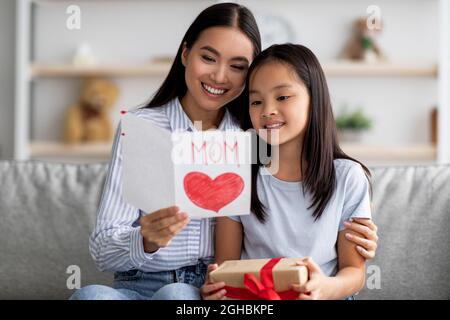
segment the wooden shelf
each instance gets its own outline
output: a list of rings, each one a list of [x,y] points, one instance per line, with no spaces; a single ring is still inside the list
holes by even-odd
[[[165,76],[169,71],[171,66],[171,62],[157,62],[159,63],[136,64],[119,64],[101,65],[89,67],[79,67],[70,65],[58,64],[42,64],[36,63],[31,65],[30,72],[31,78],[44,77],[71,77],[94,76],[138,77],[149,76]],[[437,66],[433,63],[418,63],[408,62],[396,63],[392,62],[380,63],[367,63],[348,61],[343,60],[341,61],[326,62],[322,65],[327,76],[340,76],[349,77],[368,76],[375,77],[379,76],[424,77],[436,77],[437,73]]]
[[[342,60],[338,61],[326,62],[323,65],[324,71],[327,76],[369,76],[373,77],[382,76],[415,77],[417,76],[424,77],[437,77],[437,67],[436,63],[414,62],[386,62],[368,63]]]
[[[108,159],[111,151],[112,143],[96,143],[76,144],[72,145],[59,142],[36,141],[29,145],[30,153],[30,158],[46,158],[69,159],[71,158],[76,159]]]
[[[136,64],[122,65],[118,64],[102,65],[87,67],[83,67],[59,64],[31,64],[30,73],[31,78],[42,77],[71,77],[94,76],[114,76],[119,77],[126,76],[131,77],[154,76],[162,76],[167,74],[172,64],[166,63],[149,63],[147,64]]]
[[[432,162],[436,160],[436,147],[433,145],[415,145],[397,146],[375,145],[358,144],[348,143],[342,143],[341,146],[344,152],[351,156],[363,161],[374,163],[389,162],[403,162],[407,163],[414,162]]]
[[[389,146],[381,145],[371,145],[348,143],[344,143],[340,145],[345,153],[368,164],[399,163],[415,163],[434,162],[436,159],[436,147],[432,145]],[[30,154],[31,158],[40,159],[83,160],[109,160],[112,143],[95,143],[71,145],[58,142],[37,141],[30,144]]]

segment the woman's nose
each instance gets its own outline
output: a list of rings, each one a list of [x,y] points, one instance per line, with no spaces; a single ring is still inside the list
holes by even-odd
[[[215,71],[211,73],[211,79],[218,84],[226,83],[227,81],[227,74],[225,66],[218,66]]]

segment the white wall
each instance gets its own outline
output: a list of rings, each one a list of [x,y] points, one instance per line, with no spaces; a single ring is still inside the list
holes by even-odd
[[[201,10],[216,1],[191,1],[134,1],[96,2],[92,3],[77,1],[39,5],[36,12],[35,47],[35,59],[42,62],[68,62],[78,42],[89,42],[101,62],[140,62],[162,54],[174,55],[181,39],[189,24]],[[334,106],[337,111],[345,102],[351,106],[363,106],[368,114],[375,120],[375,127],[364,139],[370,143],[400,144],[425,143],[429,141],[429,114],[432,106],[436,104],[437,92],[436,80],[431,78],[329,78],[329,84]],[[357,0],[335,1],[330,0],[310,1],[279,1],[250,0],[238,2],[248,5],[257,16],[264,13],[279,15],[288,20],[295,31],[294,41],[307,45],[316,53],[321,61],[327,61],[336,57],[350,34],[350,26],[354,18],[366,15],[366,8],[374,2]],[[401,0],[395,1],[379,0],[375,3],[380,7],[385,29],[379,38],[379,43],[391,60],[436,61],[437,49],[437,2],[428,0]],[[35,139],[60,139],[64,111],[70,103],[76,101],[78,80],[45,79],[37,81],[34,88],[33,128],[32,133]],[[149,98],[162,79],[116,78],[121,88],[121,96],[114,114],[115,121],[119,118],[118,110],[140,104]],[[66,28],[66,7],[70,4],[78,4],[83,12],[81,30],[71,31]]]
[[[421,0],[372,1],[360,0],[332,1],[280,1],[279,5],[274,6],[272,1],[249,0],[241,2],[249,5],[256,13],[265,11],[280,15],[289,20],[297,33],[294,41],[304,44],[314,51],[321,61],[329,61],[337,56],[351,31],[351,23],[357,16],[366,16],[366,8],[375,3],[381,10],[381,14],[385,28],[377,38],[380,45],[392,61],[437,61],[438,27],[437,1]],[[437,95],[436,78],[409,78],[405,77],[391,78],[381,78],[359,77],[355,78],[331,77],[328,81],[335,111],[339,111],[344,104],[354,107],[363,106],[365,111],[374,121],[374,127],[362,140],[369,143],[390,145],[423,143],[430,142],[430,116],[431,108],[436,105]]]
[[[93,2],[72,1],[61,3],[45,3],[38,6],[36,11],[35,46],[35,60],[42,62],[69,62],[78,43],[89,42],[99,61],[104,62],[148,62],[152,57],[162,55],[174,55],[186,30],[196,15],[214,1],[137,1]],[[35,82],[34,89],[35,97],[33,111],[34,125],[31,130],[35,139],[59,139],[62,133],[64,112],[68,105],[76,101],[78,93],[79,81],[75,79],[45,79]],[[161,77],[153,78],[120,78],[114,79],[121,89],[121,94],[113,115],[116,123],[119,118],[119,110],[133,107],[147,101],[161,82]],[[69,4],[78,4],[81,10],[81,30],[67,30],[66,25],[66,9]]]
[[[13,0],[0,0],[0,37],[1,41],[0,48],[0,130],[0,159],[13,158],[13,151],[14,95],[14,49],[15,43],[14,39],[15,27],[15,5]]]

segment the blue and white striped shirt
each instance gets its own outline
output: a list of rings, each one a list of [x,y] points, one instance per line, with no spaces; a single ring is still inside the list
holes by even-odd
[[[143,212],[124,201],[122,194],[122,156],[121,129],[119,124],[114,140],[108,172],[99,206],[95,228],[90,238],[90,252],[98,268],[102,271],[125,271],[133,269],[138,269],[147,272],[174,270],[184,266],[195,265],[199,259],[208,262],[213,260],[215,219],[191,219],[188,225],[173,238],[169,246],[162,248],[151,254],[144,252],[143,243],[143,238],[140,232],[139,218],[147,213]],[[158,126],[172,131],[177,130],[192,131],[196,130],[193,124],[184,111],[177,97],[162,107],[132,110],[130,113],[150,121]],[[239,130],[239,126],[227,109],[218,129],[223,131],[228,130]]]

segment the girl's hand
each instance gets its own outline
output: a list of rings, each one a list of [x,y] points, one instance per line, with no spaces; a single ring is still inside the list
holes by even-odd
[[[226,290],[221,288],[225,287],[225,282],[212,283],[210,280],[209,275],[213,270],[217,269],[218,265],[216,264],[209,264],[208,267],[207,275],[205,279],[205,284],[200,288],[201,295],[204,300],[217,300],[221,299],[221,300],[225,299]]]
[[[314,262],[312,258],[307,257],[296,263],[299,265],[307,266],[308,270],[309,279],[306,284],[302,285],[294,284],[291,285],[291,289],[295,291],[299,292],[298,300],[317,300],[330,299],[333,292],[333,289],[331,283],[330,278],[324,274],[318,265]]]
[[[361,235],[359,236],[353,235],[349,233],[345,235],[348,240],[356,244],[357,244],[357,250],[360,255],[366,259],[373,259],[376,253],[378,237],[377,232],[377,227],[371,219],[359,218],[354,218],[349,221],[344,222],[346,229],[351,230]]]
[[[189,218],[187,213],[181,212],[177,206],[167,207],[142,217],[140,220],[141,229],[140,231],[144,239],[144,251],[148,253],[154,252],[161,247],[165,247],[169,245],[174,236],[178,234],[189,222]]]

